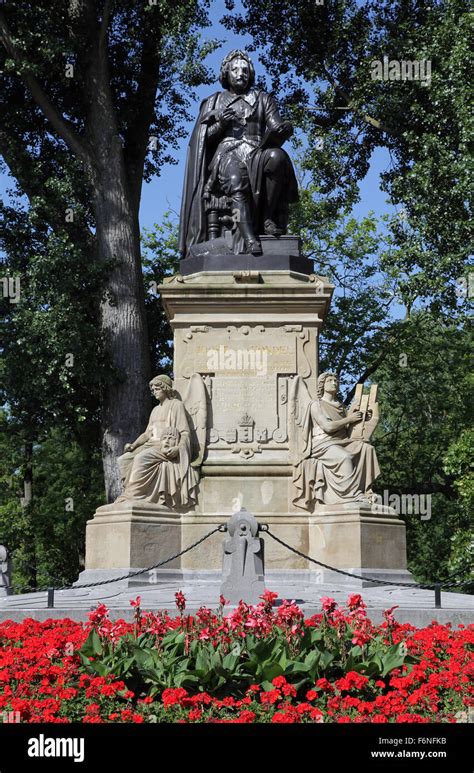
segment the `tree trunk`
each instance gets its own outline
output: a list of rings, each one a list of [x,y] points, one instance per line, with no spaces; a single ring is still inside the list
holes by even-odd
[[[101,307],[102,330],[110,371],[106,376],[102,407],[102,455],[107,503],[112,501],[121,493],[122,487],[116,458],[123,453],[124,444],[132,441],[143,432],[148,420],[151,400],[148,384],[150,377],[150,365],[140,250],[138,211],[139,203],[133,204],[131,182],[127,177],[123,144],[111,90],[107,45],[108,12],[105,12],[91,52],[87,77],[87,88],[91,108],[88,120],[87,140],[90,162],[88,170],[92,185],[98,258],[108,264],[106,292]],[[95,6],[90,2],[89,7],[91,14],[95,15]]]
[[[119,495],[122,487],[116,460],[123,452],[124,443],[133,441],[146,428],[151,402],[148,386],[150,367],[143,283],[141,267],[138,219],[130,206],[122,156],[122,147],[108,148],[107,161],[100,171],[94,203],[98,252],[101,260],[114,263],[108,274],[106,293],[101,309],[102,327],[111,372],[106,380],[102,414],[102,453],[107,501],[112,501]]]
[[[95,220],[98,257],[109,265],[106,296],[102,304],[102,328],[110,371],[107,375],[102,413],[102,451],[107,501],[113,501],[122,490],[116,459],[123,451],[124,443],[134,440],[145,428],[151,403],[148,387],[150,368],[140,251],[138,211],[146,143],[142,143],[141,155],[131,178],[127,179],[122,137],[112,91],[108,55],[108,31],[113,5],[109,0],[102,4],[101,17],[97,19],[97,3],[87,0],[81,9],[87,35],[77,43],[82,46],[81,53],[85,75],[85,93],[89,110],[85,121],[86,131],[84,136],[77,134],[75,126],[57,109],[29,68],[23,69],[22,76],[34,99],[57,133],[82,163],[91,185]],[[0,14],[0,31],[3,43],[10,56],[19,64],[23,64],[23,55],[17,48],[4,17]],[[148,87],[148,102],[144,105],[145,115],[152,117],[155,91]]]

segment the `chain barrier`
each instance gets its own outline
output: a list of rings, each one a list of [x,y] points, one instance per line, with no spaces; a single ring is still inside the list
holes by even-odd
[[[415,583],[388,582],[384,580],[355,574],[326,564],[311,557],[282,540],[269,530],[268,524],[259,524],[259,531],[266,534],[278,543],[295,554],[314,564],[344,576],[380,585],[390,585],[398,587],[413,588],[421,590],[433,590],[435,594],[435,605],[438,609],[441,605],[441,588],[445,589],[459,587],[466,587],[474,584],[473,578],[459,582],[451,582],[441,581],[427,584]],[[226,524],[221,524],[184,549],[150,567],[142,569],[117,577],[91,583],[71,586],[67,585],[56,587],[47,586],[42,588],[31,588],[27,586],[4,586],[8,590],[38,592],[48,592],[48,607],[54,607],[54,592],[58,591],[91,588],[115,583],[148,573],[160,567],[189,552],[217,532],[225,532],[227,528]],[[452,574],[447,579],[460,575]]]
[[[71,585],[56,587],[47,586],[43,588],[36,588],[33,592],[48,592],[48,595],[55,591],[72,590],[87,588],[91,588],[103,585],[115,583],[140,575],[145,574],[166,564],[190,551],[217,532],[222,532],[226,531],[226,524],[221,524],[213,529],[189,546],[167,558],[148,568],[142,569],[117,577],[92,583],[71,586]],[[5,586],[9,590],[22,590],[27,586],[10,586]]]
[[[282,540],[270,531],[267,524],[264,524],[259,527],[262,532],[268,534],[271,538],[297,555],[319,566],[345,576],[382,585],[393,585],[399,587],[413,588],[437,591],[438,587],[441,588],[459,587],[474,584],[474,578],[458,583],[445,583],[442,581],[430,584],[414,583],[386,582],[388,581],[355,574],[333,567],[317,560],[305,554]]]

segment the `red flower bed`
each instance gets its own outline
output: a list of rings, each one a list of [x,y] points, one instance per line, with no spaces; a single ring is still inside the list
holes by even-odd
[[[371,624],[360,594],[351,595],[344,611],[331,599],[323,599],[321,614],[305,619],[297,605],[285,601],[275,608],[276,594],[266,591],[256,608],[243,604],[227,615],[204,608],[194,616],[185,615],[185,596],[177,594],[178,617],[141,611],[139,598],[134,603],[134,622],[110,621],[105,605],[99,605],[85,625],[68,619],[39,622],[29,619],[19,623],[7,621],[0,624],[0,720],[28,722],[271,722],[275,723],[318,722],[464,722],[469,707],[474,706],[473,665],[474,626],[453,628],[435,623],[421,630],[395,621],[389,609],[381,626]]]

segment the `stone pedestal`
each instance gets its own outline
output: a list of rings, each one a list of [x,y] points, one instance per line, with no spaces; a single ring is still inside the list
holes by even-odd
[[[181,263],[182,273],[166,278],[160,289],[161,299],[174,334],[174,388],[183,399],[192,376],[200,373],[207,391],[207,450],[202,467],[196,508],[185,513],[173,513],[165,508],[141,503],[124,503],[99,509],[87,528],[86,571],[79,581],[145,568],[188,546],[243,507],[288,544],[323,563],[358,574],[408,582],[412,579],[406,570],[405,525],[390,508],[348,507],[323,507],[310,514],[295,506],[288,432],[288,401],[291,382],[298,374],[305,383],[311,397],[316,397],[319,331],[327,314],[333,289],[327,280],[311,273],[311,262],[301,256],[297,237],[262,238],[263,256],[222,254],[217,250],[197,250]],[[158,572],[158,577],[198,577],[218,580],[222,567],[223,533],[218,533]],[[267,586],[273,576],[298,573],[317,582],[352,582],[347,578],[322,569],[294,554],[264,534]]]
[[[199,503],[191,519],[198,517],[224,519],[243,506],[258,519],[274,516],[286,519],[296,511],[292,504],[291,477],[288,436],[288,398],[290,381],[298,374],[304,379],[312,396],[316,390],[319,330],[327,313],[333,288],[326,280],[313,274],[289,270],[268,270],[260,267],[267,255],[261,257],[233,255],[210,256],[219,264],[219,269],[169,277],[160,288],[162,302],[174,333],[174,386],[184,396],[192,373],[199,373],[204,379],[209,397],[207,454],[202,468]],[[303,261],[307,270],[309,261],[299,255],[298,240],[293,236],[280,239],[263,239],[264,249],[280,250],[280,257],[288,266],[293,259]],[[252,262],[253,269],[234,268],[243,261]],[[211,257],[187,258],[203,262]]]
[[[376,578],[386,583],[414,581],[406,566],[405,525],[391,508],[378,506],[376,511],[367,507],[345,506],[340,508],[321,508],[314,514],[287,514],[260,516],[257,520],[268,525],[269,530],[289,545],[322,563],[364,577]],[[228,521],[228,515],[176,514],[156,505],[122,503],[97,509],[94,519],[87,524],[86,569],[78,579],[79,584],[114,578],[148,568],[191,545],[218,525]],[[132,577],[123,583],[130,585],[178,580],[221,581],[224,533],[217,532],[192,550],[155,571]],[[299,575],[301,582],[328,583],[363,587],[377,585],[367,580],[357,580],[321,567],[290,551],[263,532],[266,585],[270,587],[272,579],[278,582],[294,582]]]
[[[136,501],[116,503],[98,508],[93,519],[86,524],[86,566],[78,581],[81,584],[119,577],[156,564],[181,550],[181,538],[180,515],[163,506]],[[181,569],[180,558],[166,564],[167,569]],[[137,578],[137,582],[153,582],[154,578],[148,574]]]
[[[406,527],[392,508],[379,506],[373,508],[350,505],[344,505],[340,507],[321,506],[309,520],[309,555],[326,564],[363,577],[370,577],[388,582],[413,582],[413,578],[406,568]],[[355,580],[327,569],[313,565],[312,570],[318,572],[318,582],[344,584],[375,585],[369,581]]]

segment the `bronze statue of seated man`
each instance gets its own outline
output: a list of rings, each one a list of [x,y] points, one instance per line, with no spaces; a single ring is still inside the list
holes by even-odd
[[[225,91],[216,93],[204,101],[189,145],[180,221],[180,250],[185,257],[191,246],[209,239],[206,215],[206,204],[212,196],[227,196],[232,205],[233,235],[233,251],[261,254],[259,234],[280,235],[286,232],[288,220],[288,204],[298,198],[297,182],[291,160],[281,146],[293,133],[293,125],[281,118],[275,98],[264,91],[253,88],[255,77],[253,65],[247,53],[236,50],[227,55],[221,64],[220,81]]]

